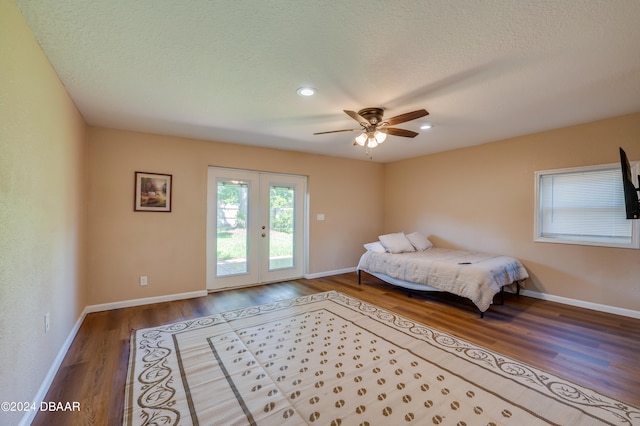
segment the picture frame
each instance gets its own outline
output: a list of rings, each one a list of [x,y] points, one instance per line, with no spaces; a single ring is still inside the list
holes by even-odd
[[[172,174],[153,173],[136,171],[135,174],[134,207],[134,211],[163,212],[172,212]]]

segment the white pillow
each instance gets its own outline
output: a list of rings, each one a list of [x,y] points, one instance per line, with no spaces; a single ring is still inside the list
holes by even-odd
[[[386,251],[385,247],[380,243],[380,241],[364,244],[364,248],[368,251],[376,252],[381,253],[385,253]]]
[[[413,246],[406,236],[403,232],[393,233],[379,236],[379,240],[388,252],[393,253],[414,252],[415,250]]]
[[[423,251],[433,247],[433,245],[430,240],[423,235],[418,232],[414,232],[405,236],[411,243],[415,249],[419,251]]]

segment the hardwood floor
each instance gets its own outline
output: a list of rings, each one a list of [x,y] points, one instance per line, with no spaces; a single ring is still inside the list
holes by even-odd
[[[474,305],[467,300],[444,294],[420,293],[407,298],[407,293],[368,275],[363,275],[363,284],[358,286],[356,273],[310,280],[306,279],[214,293],[200,298],[88,314],[59,370],[44,401],[80,403],[80,412],[39,412],[32,425],[91,425],[122,424],[124,394],[129,352],[129,340],[132,330],[203,316],[213,313],[330,290],[335,290],[371,303],[442,330],[634,405],[640,406],[640,319],[633,319],[506,293],[504,305],[493,305],[481,319]]]

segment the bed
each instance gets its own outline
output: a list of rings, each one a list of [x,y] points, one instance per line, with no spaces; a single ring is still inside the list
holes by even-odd
[[[362,255],[357,268],[359,285],[361,284],[363,271],[393,285],[412,290],[448,292],[471,300],[478,308],[482,316],[491,305],[496,294],[503,294],[505,286],[515,285],[517,294],[529,275],[521,262],[512,257],[472,251],[434,247],[428,239],[418,233],[408,234],[396,233],[380,236],[378,242],[365,244],[366,252]]]

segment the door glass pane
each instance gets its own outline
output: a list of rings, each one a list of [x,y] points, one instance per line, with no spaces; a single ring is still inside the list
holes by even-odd
[[[249,186],[245,183],[234,181],[218,181],[217,186],[217,258],[216,276],[220,277],[232,275],[246,274],[248,270],[247,256],[248,250],[247,231],[247,221]]]
[[[288,268],[293,267],[294,263],[293,255],[294,251],[294,188],[282,186],[270,186],[269,214],[270,216],[269,261],[269,270]]]

